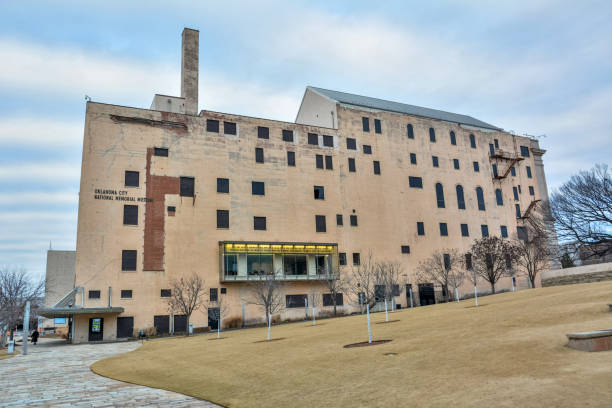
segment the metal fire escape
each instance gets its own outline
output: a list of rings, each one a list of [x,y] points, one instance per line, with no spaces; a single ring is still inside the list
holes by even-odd
[[[495,165],[499,164],[500,162],[504,162],[508,164],[503,174],[499,173],[493,176],[493,180],[501,180],[506,178],[510,172],[513,167],[520,161],[525,159],[516,153],[510,152],[495,148],[490,155],[490,160],[495,161]]]

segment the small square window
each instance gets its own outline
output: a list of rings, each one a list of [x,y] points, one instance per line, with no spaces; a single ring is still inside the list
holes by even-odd
[[[321,155],[316,155],[316,168],[321,169],[325,168],[324,167],[323,162],[323,156]]]
[[[295,163],[295,152],[291,151],[287,151],[287,162],[288,166],[292,166],[293,168],[296,164]]]
[[[206,124],[206,131],[209,132],[219,133],[219,120],[207,119]]]
[[[368,132],[370,131],[369,122],[369,118],[365,117],[362,117],[362,128],[364,132]]]
[[[424,223],[422,222],[417,222],[417,234],[420,236],[424,236],[425,234]]]
[[[323,135],[323,146],[328,147],[334,147],[333,136]]]
[[[417,163],[417,157],[415,153],[410,153],[410,160],[411,164],[412,164],[416,165]]]
[[[139,172],[137,171],[125,171],[125,183],[124,183],[126,187],[139,187]]]
[[[220,193],[229,193],[229,179],[225,178],[217,178],[217,192]]]
[[[475,172],[479,172],[479,163],[475,161],[476,162],[473,162],[474,173]]]
[[[355,159],[353,158],[348,158],[348,164],[349,172],[355,172],[356,170],[355,163]]]
[[[100,299],[101,293],[101,291],[99,290],[89,290],[88,293],[88,298],[91,299]]]
[[[526,146],[520,146],[520,150],[521,156],[526,157],[530,157],[530,152],[528,147]]]
[[[258,216],[254,217],[254,230],[266,230],[266,217],[256,217]]]
[[[401,246],[401,253],[404,254],[410,254],[410,246],[406,245],[402,245],[404,246]]]
[[[358,220],[357,215],[350,215],[350,225],[353,226],[358,226]]]
[[[454,169],[455,169],[459,170],[460,168],[460,164],[458,159],[453,159]]]
[[[464,237],[469,237],[469,233],[468,224],[460,224],[461,231],[461,235]]]
[[[171,289],[161,289],[160,292],[160,296],[163,297],[171,297]]]
[[[326,232],[326,217],[323,215],[315,215],[316,231],[317,232]]]
[[[123,250],[122,253],[122,271],[136,271],[137,261],[137,251],[135,250]]]
[[[356,144],[356,139],[352,138],[348,138],[346,139],[347,149],[351,150],[355,150],[357,149]]]
[[[124,205],[123,222],[124,225],[138,225],[138,206],[136,205]]]
[[[264,149],[262,148],[255,148],[255,158],[257,163],[264,163]]]
[[[363,145],[363,153],[366,154],[372,154],[372,149],[370,145]]]
[[[379,175],[381,174],[380,165],[379,161],[373,161],[373,167],[374,173],[375,175]]]
[[[252,181],[252,195],[265,195],[265,184],[264,182]]]
[[[174,206],[168,206],[167,209],[168,213],[172,213],[172,215],[174,215],[173,213],[177,212],[176,211],[176,207]]]
[[[358,266],[356,265],[360,265],[360,253],[353,253],[352,255],[353,261],[353,265]]]
[[[217,210],[217,228],[220,229],[228,229],[229,227],[229,210]]]
[[[422,179],[421,177],[409,177],[409,186],[413,188],[423,188]]]
[[[325,156],[325,166],[327,170],[333,170],[333,163],[332,156]]]
[[[344,253],[342,252],[338,254],[339,265],[343,266],[346,265],[346,253]]]
[[[311,145],[318,145],[318,135],[314,133],[308,133],[308,144]]]
[[[314,199],[319,200],[324,200],[324,186],[314,186]]]
[[[336,216],[337,226],[343,226],[343,218],[342,214],[337,214]]]
[[[192,177],[180,177],[180,196],[187,197],[194,197],[194,189],[195,179]]]
[[[443,236],[448,236],[448,232],[447,223],[439,223],[440,235]]]
[[[501,226],[500,227],[501,237],[503,238],[507,238],[508,236],[507,227],[503,225]]]
[[[122,299],[131,299],[132,297],[132,290],[121,290],[120,294]]]
[[[236,123],[232,122],[224,122],[224,134],[235,135],[237,134],[237,130]]]
[[[432,156],[432,161],[433,167],[439,167],[439,161],[437,156]]]
[[[529,194],[532,196],[536,195],[535,194],[534,188],[533,186],[529,186],[528,188],[529,190]]]
[[[257,135],[258,133],[258,138],[263,139],[269,139],[269,128],[267,127],[258,126],[258,130]]]
[[[293,142],[294,140],[294,134],[292,130],[282,130],[282,140],[288,142]]]
[[[481,225],[481,233],[483,238],[489,236],[488,227],[487,225]]]
[[[161,148],[155,147],[154,150],[154,154],[155,156],[168,157],[168,149],[166,148]]]
[[[375,133],[379,134],[383,133],[382,132],[381,122],[380,119],[374,119],[375,131]]]
[[[227,292],[227,288],[220,288],[220,293],[222,294],[226,294]]]

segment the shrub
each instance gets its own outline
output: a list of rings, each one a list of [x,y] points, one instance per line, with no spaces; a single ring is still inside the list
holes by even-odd
[[[230,318],[223,321],[223,324],[224,328],[229,328],[229,329],[242,327],[242,319],[239,317],[233,317],[235,318]]]

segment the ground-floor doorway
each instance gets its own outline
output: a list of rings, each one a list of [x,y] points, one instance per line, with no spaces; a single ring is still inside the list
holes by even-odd
[[[211,330],[216,330],[218,329],[219,321],[219,315],[220,313],[219,308],[208,308],[208,326],[209,326]]]
[[[103,341],[103,328],[104,318],[89,318],[89,332],[88,341],[92,342],[93,341]]]
[[[156,329],[157,334],[168,334],[169,332],[169,328],[170,324],[169,315],[158,315],[154,316],[154,326]]]
[[[421,306],[435,304],[435,294],[434,287],[433,283],[420,283],[419,286],[419,302]]]
[[[117,338],[123,338],[132,337],[133,335],[134,321],[134,317],[117,317]]]

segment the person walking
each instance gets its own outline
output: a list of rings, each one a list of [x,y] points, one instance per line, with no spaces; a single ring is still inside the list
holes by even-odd
[[[31,340],[32,344],[36,345],[38,340],[39,334],[37,330],[34,330],[31,335]]]

